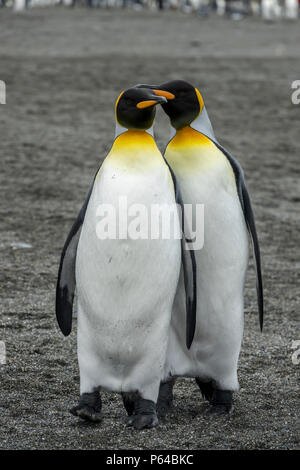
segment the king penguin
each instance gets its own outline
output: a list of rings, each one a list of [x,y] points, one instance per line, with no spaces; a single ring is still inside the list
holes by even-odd
[[[203,396],[210,402],[209,413],[233,412],[233,392],[240,389],[237,374],[238,360],[242,342],[244,315],[244,286],[248,260],[248,230],[252,239],[256,263],[258,306],[261,331],[263,326],[263,291],[260,252],[253,213],[242,170],[238,162],[217,141],[201,95],[197,88],[182,80],[175,80],[156,86],[147,86],[160,94],[163,89],[173,95],[163,107],[171,122],[171,135],[164,156],[174,172],[180,186],[184,204],[190,204],[195,209],[196,204],[204,204],[204,243],[202,249],[195,251],[197,269],[197,307],[195,336],[191,349],[187,349],[184,343],[183,314],[184,301],[183,294],[183,279],[180,280],[175,299],[165,369],[165,381],[162,385],[159,399],[166,408],[172,403],[172,388],[175,380],[167,380],[168,376],[195,377]]]
[[[195,263],[195,259],[184,248],[184,242],[176,237],[165,238],[161,235],[157,238],[135,239],[125,236],[100,238],[97,230],[99,214],[104,207],[113,208],[119,228],[125,214],[120,214],[120,197],[126,198],[128,208],[138,204],[149,210],[152,204],[167,206],[182,204],[176,179],[157,147],[153,137],[153,123],[156,105],[167,102],[168,93],[160,93],[159,97],[151,90],[131,88],[120,94],[115,106],[116,128],[115,140],[109,153],[96,173],[85,202],[70,232],[62,252],[58,276],[56,296],[56,314],[59,325],[64,335],[71,333],[73,301],[76,285],[78,302],[77,348],[80,373],[80,403],[71,409],[71,413],[83,419],[96,422],[101,420],[101,389],[121,393],[128,416],[127,424],[138,429],[149,428],[157,425],[156,403],[165,363],[173,302],[179,278],[181,262],[184,261],[187,323],[187,348],[191,346],[195,325],[195,281],[189,279],[190,263]],[[176,222],[180,230],[180,218],[176,216]],[[128,231],[128,227],[122,227],[123,234]]]

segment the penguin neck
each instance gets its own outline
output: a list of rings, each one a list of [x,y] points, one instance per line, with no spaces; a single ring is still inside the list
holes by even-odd
[[[196,135],[190,131],[191,129],[209,138],[212,142],[218,143],[214,133],[212,125],[206,110],[205,105],[202,110],[194,121],[188,125],[178,130],[171,126],[171,131],[170,142],[176,136],[181,135],[179,136],[187,135]]]
[[[111,162],[125,168],[139,168],[152,166],[157,164],[157,162],[161,162],[162,157],[153,137],[145,130],[141,130],[127,129],[126,132],[121,133],[114,141],[113,145],[110,152],[106,158]]]
[[[145,130],[127,129],[126,131],[116,137],[114,141],[113,147],[117,148],[117,147],[125,145],[131,148],[131,149],[135,148],[139,148],[142,146],[156,146],[153,136]]]
[[[207,145],[211,145],[211,140],[205,135],[197,130],[193,129],[190,125],[188,125],[176,131],[168,146],[170,148],[176,149],[177,148],[182,150],[184,149],[192,151],[193,147],[196,151],[199,146]]]
[[[116,139],[121,135],[125,133],[131,131],[127,128],[122,126],[116,120],[115,135],[115,139]],[[152,136],[153,138],[154,136],[153,124],[150,128],[143,131],[141,132],[146,132]]]

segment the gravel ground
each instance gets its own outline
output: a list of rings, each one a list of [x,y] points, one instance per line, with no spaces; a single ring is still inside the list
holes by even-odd
[[[1,196],[0,200],[1,300],[0,339],[6,342],[7,364],[0,366],[0,449],[299,449],[299,389],[298,384],[299,366],[292,363],[292,342],[300,338],[297,330],[299,309],[300,145],[299,137],[300,107],[291,104],[291,81],[299,79],[300,35],[299,24],[285,22],[269,24],[253,19],[236,22],[213,17],[206,20],[173,12],[156,13],[126,11],[43,8],[17,15],[7,10],[0,11],[0,78],[7,83],[7,104],[0,107]],[[71,337],[64,338],[57,327],[54,313],[55,285],[61,248],[73,220],[82,202],[94,172],[112,144],[114,124],[113,102],[121,90],[139,82],[159,83],[174,78],[186,78],[202,91],[219,140],[237,157],[244,169],[253,203],[262,250],[265,286],[266,312],[264,334],[259,332],[255,290],[255,274],[251,258],[245,292],[245,332],[239,367],[240,392],[235,395],[235,413],[230,416],[205,416],[206,406],[193,380],[179,379],[175,385],[175,412],[161,420],[157,428],[140,432],[124,427],[125,411],[117,394],[104,394],[103,422],[98,425],[85,424],[69,414],[68,409],[78,401],[79,378],[76,354],[76,320]],[[163,148],[168,120],[159,111],[157,131],[159,145]],[[28,243],[32,248],[12,246],[16,242]]]

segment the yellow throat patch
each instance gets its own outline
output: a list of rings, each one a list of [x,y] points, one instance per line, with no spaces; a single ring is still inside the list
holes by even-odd
[[[108,160],[113,161],[123,166],[135,168],[140,166],[147,167],[159,164],[158,163],[162,164],[162,156],[152,136],[143,130],[128,130],[116,138],[112,147],[106,158]]]
[[[198,172],[214,171],[218,169],[227,168],[231,175],[233,182],[235,181],[233,172],[230,164],[225,156],[208,137],[193,129],[189,126],[187,126],[177,132],[166,148],[165,157],[168,162],[175,172],[179,174],[190,175],[193,173]]]

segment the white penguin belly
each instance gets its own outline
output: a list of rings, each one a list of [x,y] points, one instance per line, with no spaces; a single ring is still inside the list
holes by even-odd
[[[214,380],[220,389],[238,390],[237,365],[243,334],[243,291],[248,259],[248,238],[246,225],[237,192],[233,172],[226,158],[215,146],[204,149],[206,156],[190,171],[178,163],[177,156],[172,150],[167,151],[165,156],[173,168],[180,184],[184,204],[204,204],[204,245],[202,249],[195,252],[197,265],[197,313],[195,338],[189,351],[185,345],[185,300],[183,279],[181,274],[174,304],[165,371],[165,375],[200,377],[204,380]]]
[[[143,398],[156,401],[160,379],[163,373],[170,325],[171,311],[179,275],[181,259],[180,248],[180,240],[150,240],[112,239],[99,240],[96,233],[97,209],[101,204],[109,204],[118,210],[119,196],[127,197],[128,207],[134,203],[143,204],[148,210],[153,202],[160,204],[175,204],[175,198],[169,172],[165,164],[155,165],[144,172],[133,173],[121,167],[117,167],[108,162],[104,163],[100,172],[96,179],[86,214],[79,242],[76,263],[76,278],[78,293],[78,354],[81,378],[81,393],[89,392],[98,385],[113,391],[128,392],[139,391]]]

